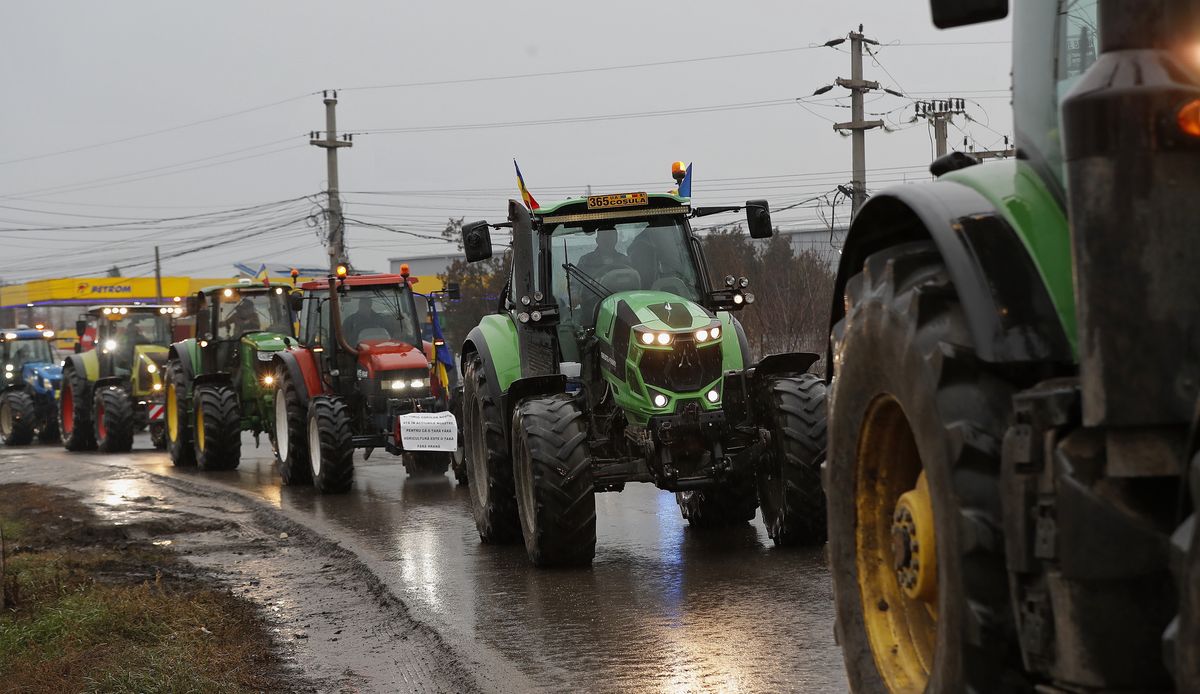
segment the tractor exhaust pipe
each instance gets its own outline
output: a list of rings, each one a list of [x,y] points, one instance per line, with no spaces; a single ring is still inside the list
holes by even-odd
[[[357,349],[349,345],[344,334],[340,306],[340,300],[337,290],[337,278],[330,276],[328,280],[330,292],[330,319],[337,344],[340,348],[352,357],[357,357],[358,353]]]

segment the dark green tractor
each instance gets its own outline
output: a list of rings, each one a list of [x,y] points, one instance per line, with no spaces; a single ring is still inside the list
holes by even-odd
[[[813,354],[778,354],[752,364],[746,339],[733,313],[754,301],[746,279],[729,277],[713,286],[699,243],[688,221],[693,216],[742,208],[692,208],[688,199],[669,194],[632,193],[571,199],[531,211],[510,200],[507,227],[513,232],[511,275],[499,307],[470,333],[462,348],[464,441],[477,528],[483,542],[523,542],[535,565],[590,564],[596,542],[595,492],[620,491],[629,482],[648,482],[675,493],[683,515],[693,527],[715,527],[751,521],[760,505],[771,536],[778,544],[822,542],[826,533],[819,469],[824,449],[824,384],[807,370],[819,357]],[[491,257],[490,225],[478,222],[464,226],[464,245],[469,261]],[[773,234],[766,201],[746,203],[750,232],[757,239]]]
[[[242,431],[251,431],[256,436],[273,428],[274,404],[274,358],[277,353],[300,344],[296,338],[292,289],[281,286],[245,282],[207,288],[187,299],[188,315],[195,317],[195,336],[170,346],[165,372],[167,448],[175,466],[197,465],[205,470],[235,469],[240,461]]]

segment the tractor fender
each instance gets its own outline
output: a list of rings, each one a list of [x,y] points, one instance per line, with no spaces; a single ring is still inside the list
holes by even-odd
[[[460,368],[465,374],[466,361],[470,354],[477,353],[482,359],[488,378],[489,385],[494,391],[490,394],[499,402],[502,396],[516,380],[520,378],[521,370],[516,328],[511,318],[507,315],[493,314],[484,317],[476,327],[471,330],[463,344]]]
[[[523,399],[536,396],[560,394],[566,392],[567,378],[562,374],[549,374],[526,377],[518,379],[512,382],[502,400],[502,411],[507,428],[512,416],[513,411],[517,404]]]
[[[93,382],[97,380],[99,376],[99,362],[97,350],[91,350],[86,352],[68,355],[63,364],[64,370],[69,366],[77,373],[82,374],[87,382]]]
[[[728,324],[733,327],[736,337],[741,356],[743,369],[751,363],[751,354],[747,336],[741,322],[729,312],[723,312],[728,319]]]
[[[176,359],[179,363],[187,381],[190,382],[194,380],[196,368],[196,359],[197,347],[194,339],[187,339],[171,345],[168,351],[168,360]]]
[[[968,326],[980,359],[992,363],[1053,362],[1072,363],[1072,348],[1044,281],[1027,248],[1003,214],[980,193],[958,182],[943,180],[930,183],[894,186],[870,198],[854,219],[842,250],[834,291],[830,325],[836,325],[845,315],[843,293],[850,278],[861,271],[867,256],[900,243],[931,240],[938,249],[964,309]],[[830,354],[827,379],[833,377],[834,362]]]
[[[231,384],[231,374],[224,372],[215,372],[196,375],[192,380],[193,387],[205,384],[213,383],[226,384]]]
[[[805,373],[821,358],[819,354],[802,352],[788,352],[768,355],[762,358],[753,368],[755,381],[761,381],[762,377],[784,373],[795,373],[800,374]]]
[[[123,387],[130,382],[129,377],[109,376],[110,377],[99,378],[94,381],[94,388],[98,390],[110,386]]]
[[[324,392],[315,359],[312,352],[307,349],[298,348],[276,353],[273,358],[274,362],[283,366],[287,371],[289,377],[296,387],[302,402],[307,403],[312,395]]]

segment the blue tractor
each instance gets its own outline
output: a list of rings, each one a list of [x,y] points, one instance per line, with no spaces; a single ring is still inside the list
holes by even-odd
[[[43,443],[59,441],[56,400],[61,384],[61,364],[52,343],[54,332],[47,330],[20,328],[0,330],[0,363],[3,369],[3,380],[0,384],[0,443],[9,446],[27,445],[36,438]]]

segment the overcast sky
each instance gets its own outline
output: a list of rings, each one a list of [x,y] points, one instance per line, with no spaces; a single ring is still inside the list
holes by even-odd
[[[0,158],[0,278],[9,282],[35,277],[99,274],[115,263],[131,276],[152,274],[153,246],[162,246],[164,274],[228,275],[234,261],[321,265],[328,261],[314,225],[326,180],[324,152],[308,144],[308,132],[325,128],[320,89],[339,89],[338,130],[360,133],[340,156],[351,259],[358,267],[386,270],[386,258],[427,253],[447,246],[433,239],[448,216],[501,220],[516,191],[511,159],[518,159],[530,191],[543,203],[575,193],[670,189],[669,165],[678,158],[695,163],[694,200],[707,205],[767,196],[776,208],[822,196],[849,180],[850,141],[831,130],[831,121],[850,120],[844,89],[811,98],[812,91],[850,73],[847,46],[820,47],[863,23],[866,35],[882,43],[865,60],[865,77],[915,98],[966,97],[972,121],[960,118],[950,130],[950,144],[999,149],[1011,131],[1009,22],[937,32],[923,0],[650,3],[644,2],[231,2],[53,2],[7,1],[0,26],[4,96]],[[867,108],[896,132],[871,131],[866,139],[869,189],[925,178],[932,142],[925,123],[914,123],[911,99],[872,94]],[[783,228],[812,227],[830,219],[831,207],[819,199],[774,216]],[[569,71],[516,79],[477,79]]]

